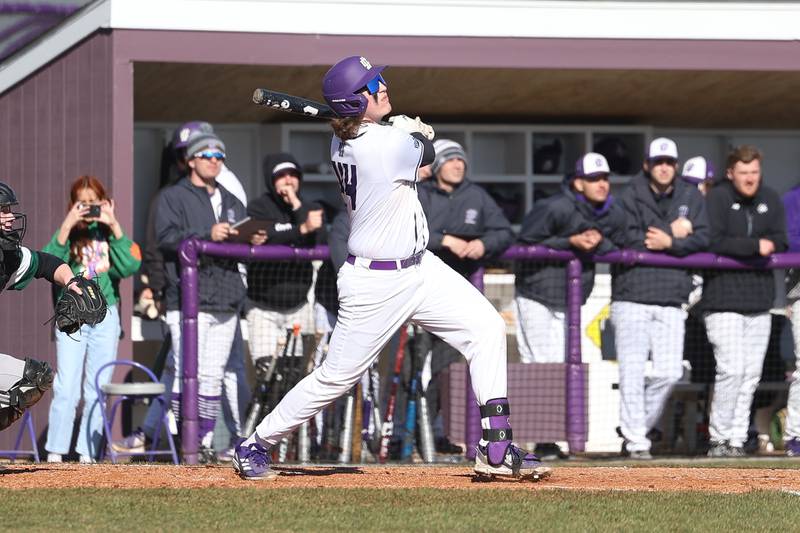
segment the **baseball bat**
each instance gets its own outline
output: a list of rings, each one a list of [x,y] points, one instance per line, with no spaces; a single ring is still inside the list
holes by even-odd
[[[327,104],[301,97],[287,94],[262,88],[256,88],[253,94],[253,102],[258,105],[276,110],[310,117],[329,120],[339,118],[333,110]]]
[[[400,330],[400,335],[398,347],[396,353],[396,357],[394,373],[392,378],[384,421],[381,433],[381,440],[378,458],[380,463],[385,463],[389,454],[389,446],[394,428],[393,419],[396,401],[401,375],[405,349],[408,334],[405,323]]]
[[[375,456],[378,452],[380,444],[381,415],[380,410],[379,378],[376,361],[370,368],[368,372],[367,402],[365,404],[365,410],[368,403],[369,407],[369,416],[366,424],[367,428],[367,439],[369,451]]]
[[[423,381],[420,374],[419,390],[420,392],[419,399],[418,418],[419,430],[419,445],[420,453],[425,463],[431,463],[435,462],[435,449],[434,436],[426,394],[426,389],[423,385]],[[422,367],[426,365],[428,358],[432,357],[432,352],[428,351],[423,358]]]
[[[417,386],[417,374],[412,374],[411,382],[409,388],[409,392],[406,415],[406,424],[401,455],[401,460],[410,460],[413,454],[413,450],[415,442],[415,435],[417,412],[416,406]]]
[[[300,332],[301,328],[300,324],[294,323],[292,329],[291,367],[288,373],[288,378],[285,384],[284,396],[299,382],[300,360],[302,357],[302,340]],[[293,432],[281,441],[282,446],[286,441],[286,461],[293,461],[296,457],[296,441],[297,432]],[[297,354],[297,346],[299,340],[301,346],[300,351],[300,355]]]
[[[410,461],[412,457],[415,440],[415,435],[417,412],[417,392],[420,375],[418,360],[419,356],[420,338],[419,332],[415,325],[413,329],[414,335],[411,340],[410,361],[410,378],[406,411],[405,428],[401,451],[401,460],[406,461]]]
[[[278,357],[277,355],[270,358],[269,365],[265,374],[257,385],[253,395],[244,426],[243,435],[252,435],[255,430],[256,425],[266,416],[269,403],[269,399],[270,387],[276,387],[271,382],[275,369]],[[284,341],[283,356],[285,357],[288,348],[290,337],[290,333],[287,329],[286,337]],[[280,350],[280,338],[276,343],[276,355]]]
[[[354,412],[352,428],[351,453],[351,462],[355,464],[362,462],[362,441],[363,411],[362,386],[359,381],[354,388]]]
[[[340,447],[339,463],[349,463],[352,451],[352,434],[354,413],[355,391],[355,387],[347,393],[344,414],[344,420],[342,429],[340,435],[341,442]]]

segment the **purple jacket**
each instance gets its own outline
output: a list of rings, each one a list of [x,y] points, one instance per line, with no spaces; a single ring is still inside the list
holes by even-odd
[[[789,248],[788,252],[800,252],[800,186],[797,186],[784,194],[783,199]]]

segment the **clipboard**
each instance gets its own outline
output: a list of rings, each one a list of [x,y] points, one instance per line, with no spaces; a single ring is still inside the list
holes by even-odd
[[[231,225],[231,228],[239,231],[238,235],[232,235],[226,240],[229,242],[241,242],[248,243],[253,234],[261,230],[266,231],[271,224],[271,222],[269,221],[254,219],[250,217],[245,217],[245,218]]]

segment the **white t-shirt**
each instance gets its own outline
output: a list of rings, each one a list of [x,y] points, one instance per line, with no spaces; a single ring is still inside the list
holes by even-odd
[[[210,200],[214,214],[216,222],[221,222],[221,217],[222,213],[222,197],[221,193],[219,189],[215,187],[214,193],[209,196]],[[228,220],[222,220],[223,222]]]
[[[224,187],[228,191],[241,201],[246,208],[248,202],[246,193],[241,183],[234,173],[223,164],[220,174],[216,178],[216,182]]]
[[[427,222],[417,195],[417,173],[424,151],[422,143],[407,133],[390,126],[369,123],[361,126],[358,137],[344,142],[334,135],[331,145],[331,160],[350,216],[351,226],[347,250],[353,255],[370,259],[404,259],[426,248],[429,237]]]

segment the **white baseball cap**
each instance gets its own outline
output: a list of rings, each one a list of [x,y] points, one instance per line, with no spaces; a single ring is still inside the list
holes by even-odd
[[[678,153],[676,143],[668,138],[662,137],[653,140],[650,144],[647,159],[669,158],[677,161],[678,157]]]
[[[687,181],[697,184],[702,183],[706,180],[713,180],[714,176],[714,168],[703,156],[697,156],[687,160],[684,164],[681,175]]]
[[[576,177],[592,177],[605,174],[610,174],[610,168],[606,159],[603,155],[595,152],[589,152],[579,159],[576,164]]]

